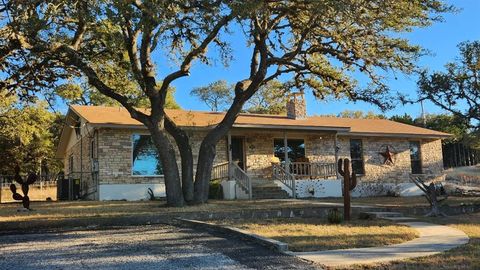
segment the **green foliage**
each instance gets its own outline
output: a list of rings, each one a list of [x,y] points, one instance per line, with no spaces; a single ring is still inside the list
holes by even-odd
[[[343,215],[341,213],[338,209],[339,208],[328,209],[327,219],[330,224],[338,224],[342,223],[343,219]]]
[[[56,134],[52,133],[52,125],[58,116],[48,111],[45,103],[39,102],[32,104],[18,104],[16,96],[8,96],[5,94],[0,94],[0,128],[0,174],[13,174],[15,165],[22,164],[22,168],[27,172],[35,172],[39,170],[41,162],[46,162],[51,166],[58,166],[57,162],[54,158],[54,138]]]
[[[390,120],[397,122],[411,125],[415,125],[415,120],[409,115],[405,113],[404,115],[395,115],[391,117],[390,116]]]
[[[251,113],[266,114],[286,114],[286,107],[288,87],[287,85],[276,80],[273,80],[260,87],[256,93],[250,98],[244,106],[244,111]],[[230,85],[224,80],[220,80],[203,87],[194,88],[191,92],[191,94],[197,97],[201,100],[213,111],[225,111],[232,102],[234,91],[234,87]]]
[[[460,56],[455,62],[447,63],[445,66],[446,72],[436,72],[429,74],[426,70],[422,73],[418,82],[419,92],[421,99],[427,99],[443,109],[452,113],[456,116],[464,118],[473,128],[480,129],[480,41],[459,43],[458,47],[460,52]]]
[[[454,137],[449,140],[459,141],[463,139],[470,131],[468,124],[465,119],[457,115],[445,114],[426,114],[426,123],[425,128],[426,128],[452,134]],[[415,121],[417,126],[422,126],[422,119],[418,117]]]
[[[277,80],[273,80],[262,86],[259,89],[248,101],[245,106],[245,111],[250,113],[267,114],[286,114],[287,93],[289,92],[288,85],[284,84]]]
[[[347,110],[345,110],[338,114],[338,117],[346,118],[363,119],[386,119],[386,117],[385,116],[381,114],[377,114],[372,111],[367,111],[369,112],[365,113],[362,111],[356,110],[358,111]]]
[[[221,185],[220,181],[211,181],[209,184],[209,199],[215,199],[219,200],[223,199],[223,189]]]
[[[232,92],[232,86],[229,86],[225,80],[220,80],[209,84],[209,85],[192,89],[191,95],[195,96],[203,102],[214,112],[223,111],[230,105],[233,99]]]

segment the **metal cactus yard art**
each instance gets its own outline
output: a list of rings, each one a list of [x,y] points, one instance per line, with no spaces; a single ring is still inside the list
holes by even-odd
[[[339,174],[343,177],[343,192],[342,192],[344,200],[344,220],[350,220],[351,210],[350,191],[354,189],[357,185],[357,181],[355,172],[350,173],[350,160],[346,158],[344,159],[339,159],[338,162],[338,170]]]
[[[24,180],[20,175],[20,169],[18,166],[15,168],[15,172],[14,181],[21,185],[22,193],[23,191],[23,196],[17,192],[17,188],[15,184],[12,183],[10,186],[10,190],[11,190],[13,194],[12,197],[14,200],[22,201],[23,207],[26,209],[31,210],[30,207],[30,200],[28,196],[29,188],[29,186],[37,181],[38,177],[35,173],[32,173],[28,175],[27,179]]]

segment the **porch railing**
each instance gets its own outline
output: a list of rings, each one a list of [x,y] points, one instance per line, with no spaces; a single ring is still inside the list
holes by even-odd
[[[248,195],[249,199],[252,199],[252,185],[250,177],[246,174],[244,170],[243,170],[235,163],[231,163],[231,172],[233,180],[235,180],[238,185],[245,190]]]
[[[281,182],[288,188],[292,191],[292,197],[295,198],[296,196],[295,177],[291,174],[285,170],[284,166],[280,164],[273,164],[272,167],[274,180],[277,180]]]
[[[229,162],[222,162],[224,163],[215,164],[212,169],[211,178],[211,180],[221,180],[228,179],[229,177]]]
[[[290,162],[289,165],[290,173],[294,175],[298,178],[305,178],[307,177],[312,179],[316,179],[321,178],[326,179],[330,177],[336,176],[336,168],[335,163],[330,163],[308,162]]]

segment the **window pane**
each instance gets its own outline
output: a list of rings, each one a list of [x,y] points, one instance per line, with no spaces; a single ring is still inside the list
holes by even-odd
[[[350,151],[352,167],[353,172],[357,174],[365,174],[364,170],[363,151],[362,140],[358,139],[351,139],[350,142]]]
[[[415,174],[421,174],[422,172],[421,162],[420,143],[418,142],[412,141],[414,142],[410,142],[410,153],[411,165],[412,173]]]
[[[158,155],[158,153],[149,135],[142,135],[134,134],[132,137],[133,144],[132,163],[132,174],[135,175],[151,176],[162,175],[163,171]]]
[[[422,172],[421,162],[419,161],[413,161],[411,162],[412,174],[421,174]]]
[[[412,160],[420,160],[420,150],[419,143],[417,142],[410,142],[410,155]]]
[[[300,158],[304,158],[305,156],[305,144],[303,139],[287,139],[287,150],[289,162],[294,162]],[[284,139],[274,139],[274,155],[279,158],[281,162],[285,161],[284,146]]]
[[[353,139],[351,140],[350,141],[350,150],[351,158],[354,159],[363,159],[362,150],[362,141],[357,139]]]
[[[364,174],[364,168],[363,161],[361,160],[352,160],[352,169],[355,174]]]

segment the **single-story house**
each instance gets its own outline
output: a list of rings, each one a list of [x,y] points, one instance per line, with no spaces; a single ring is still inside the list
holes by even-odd
[[[398,195],[405,196],[418,194],[418,190],[410,180],[412,175],[437,181],[444,180],[441,140],[451,135],[445,133],[382,119],[354,119],[306,115],[306,104],[302,94],[293,94],[287,104],[287,115],[240,114],[226,137],[218,143],[212,178],[223,181],[224,196],[228,198],[295,197],[324,197],[341,196],[341,182],[336,167],[338,158],[350,158],[359,183],[353,192],[353,196]],[[136,200],[148,198],[147,190],[151,188],[156,197],[165,195],[162,167],[145,127],[131,117],[125,109],[120,107],[82,106],[72,105],[69,109],[57,151],[57,157],[64,161],[66,177],[80,183],[78,197],[97,200]],[[224,112],[214,112],[179,110],[165,110],[170,118],[189,133],[195,160],[203,136],[223,118]],[[255,195],[255,191],[264,188],[263,192]]]

